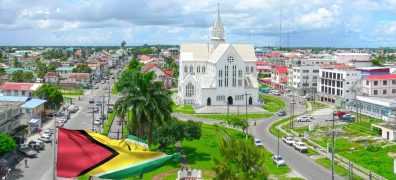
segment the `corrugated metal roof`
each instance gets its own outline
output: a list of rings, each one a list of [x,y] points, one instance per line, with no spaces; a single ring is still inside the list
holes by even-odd
[[[19,102],[23,102],[28,101],[26,100],[30,97],[18,96],[0,96],[0,101],[6,101]]]
[[[26,102],[22,105],[21,104],[21,108],[28,108],[30,109],[35,108],[41,105],[46,102],[46,100],[38,99],[32,99]]]

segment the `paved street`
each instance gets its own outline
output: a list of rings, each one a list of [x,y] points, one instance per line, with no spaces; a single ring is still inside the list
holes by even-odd
[[[321,166],[313,161],[309,156],[302,154],[291,147],[287,145],[280,141],[279,150],[280,154],[284,159],[287,165],[292,169],[296,171],[301,175],[306,178],[310,180],[323,179],[331,179],[331,171]],[[277,153],[277,138],[269,132],[269,128],[272,123],[284,117],[273,116],[273,117],[265,119],[264,121],[258,121],[256,126],[250,127],[250,131],[253,136],[262,140],[264,147],[268,150],[275,154]],[[295,108],[295,114],[299,114],[304,112],[304,107],[298,103],[296,103]],[[286,96],[280,96],[284,101],[289,103],[288,104],[287,112],[289,116],[291,107],[290,102]],[[303,100],[296,96],[296,102]],[[337,176],[336,176],[336,179],[343,179]]]
[[[45,150],[41,151],[36,158],[28,158],[28,166],[26,169],[24,164],[24,160],[23,158],[14,170],[13,168],[11,175],[11,179],[32,180],[43,180],[52,179],[53,175],[53,145],[47,142]],[[85,92],[84,96],[81,96],[81,100],[77,100],[77,98],[73,99],[74,104],[79,106],[80,109],[75,113],[71,114],[71,118],[64,126],[65,128],[72,129],[90,129],[92,126],[92,113],[89,113],[91,107],[95,106],[95,104],[89,104],[88,100],[93,99],[96,101],[102,100],[101,96],[105,94],[108,95],[107,90],[103,90],[104,87],[107,86],[111,87],[115,80],[110,79],[110,84],[98,84],[99,89],[95,89],[89,90]],[[99,119],[100,112],[95,114],[95,119]],[[115,103],[112,98],[110,103]],[[107,103],[107,97],[106,99],[106,105]],[[98,126],[96,128],[100,130]],[[107,107],[105,107],[106,112]]]

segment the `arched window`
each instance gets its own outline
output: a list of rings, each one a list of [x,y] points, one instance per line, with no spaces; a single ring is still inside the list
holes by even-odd
[[[186,85],[186,97],[190,97],[194,96],[194,87],[191,82],[187,82],[189,83]]]
[[[254,71],[254,67],[252,65],[251,67],[251,73],[255,72]]]
[[[233,63],[235,59],[233,58],[235,57],[230,56],[229,55],[227,59],[228,63]]]
[[[190,69],[190,73],[194,72],[193,71],[193,66],[191,64]]]
[[[249,73],[249,66],[246,66],[246,73]]]
[[[197,73],[200,73],[200,66],[198,64],[197,69]]]
[[[185,66],[184,68],[184,72],[188,73],[186,72],[188,72],[188,68],[186,64]]]
[[[205,72],[206,69],[204,65],[202,68],[202,73],[206,73]]]

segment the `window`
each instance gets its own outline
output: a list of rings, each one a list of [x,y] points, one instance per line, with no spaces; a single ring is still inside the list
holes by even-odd
[[[184,72],[188,73],[186,72],[188,72],[188,67],[186,65],[184,68]]]
[[[392,94],[396,94],[396,89],[392,89]]]
[[[366,81],[366,85],[369,86],[369,81]]]
[[[197,66],[197,73],[200,73],[200,66]]]
[[[373,90],[373,94],[376,95],[378,95],[378,90]]]
[[[219,76],[221,79],[222,75],[222,70],[219,70]]]
[[[249,73],[249,68],[250,67],[246,66],[246,73]]]
[[[303,70],[303,73],[309,73],[309,70]]]
[[[254,67],[252,65],[251,67],[250,70],[251,68],[251,73],[254,73]]]
[[[224,86],[227,87],[228,87],[228,72],[229,74],[228,70],[228,66],[225,66],[225,77]]]
[[[237,70],[236,66],[232,66],[232,86],[235,87],[236,87],[236,68]]]
[[[27,91],[22,91],[22,96],[25,96],[26,92]]]
[[[187,82],[189,83],[186,85],[186,97],[190,97],[194,96],[194,87],[191,82]]]
[[[396,80],[392,80],[392,85],[396,85]]]
[[[219,87],[222,87],[222,80],[220,78],[219,83]]]
[[[311,85],[316,87],[317,85],[317,83],[311,83],[313,84]]]
[[[238,82],[238,86],[241,87],[242,87],[242,79],[239,79]]]
[[[387,90],[383,90],[383,93],[384,95],[387,94]]]
[[[233,63],[235,59],[233,58],[235,57],[230,56],[229,55],[227,59],[228,63]]]
[[[337,78],[339,81],[340,77],[340,74],[338,72],[337,74]]]
[[[313,73],[319,73],[319,70],[313,70]]]
[[[190,73],[194,72],[193,71],[193,66],[190,66]]]
[[[238,70],[238,77],[241,78],[242,76],[242,70]]]
[[[378,86],[378,81],[374,81],[374,86]]]
[[[388,85],[387,84],[387,80],[384,80],[383,83],[384,86]]]
[[[206,73],[205,72],[206,69],[204,65],[202,68],[202,73]]]

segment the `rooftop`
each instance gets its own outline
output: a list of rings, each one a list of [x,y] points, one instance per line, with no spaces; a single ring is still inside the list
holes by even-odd
[[[21,102],[26,102],[28,99],[28,97],[20,96],[0,96],[0,102],[5,101]]]
[[[20,106],[18,105],[22,102],[17,102],[13,101],[15,102],[9,101],[0,101],[0,113],[3,112],[8,111],[10,109],[15,107],[16,106]]]
[[[45,103],[46,101],[47,100],[37,99],[32,99],[24,103],[21,107],[21,108],[25,108],[32,109],[37,107]]]
[[[7,68],[6,70],[5,68],[5,72],[8,74],[11,74],[17,71],[28,72],[33,72],[33,71],[29,69],[19,68]]]
[[[59,67],[55,69],[57,70],[55,71],[71,71],[76,67]]]
[[[274,68],[276,72],[281,73],[287,73],[288,72],[288,68],[286,67],[285,67],[279,66],[281,67],[276,67]]]
[[[396,74],[386,74],[382,75],[368,75],[364,77],[368,80],[383,80],[396,79]]]

